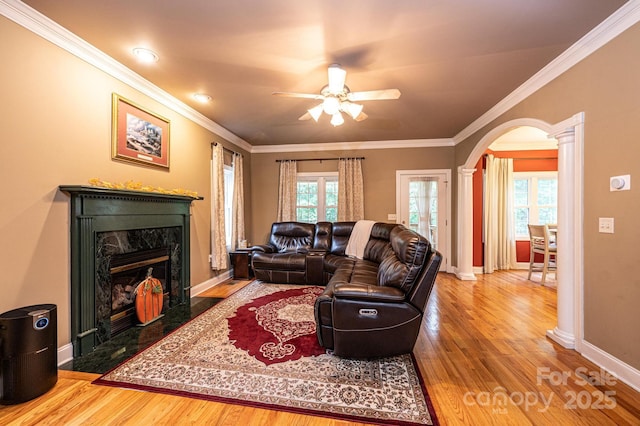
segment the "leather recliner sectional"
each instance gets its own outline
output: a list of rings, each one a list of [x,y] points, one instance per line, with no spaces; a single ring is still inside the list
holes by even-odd
[[[314,224],[295,222],[273,223],[268,243],[252,247],[252,265],[256,278],[266,282],[325,285],[325,290],[315,301],[316,329],[319,343],[339,356],[357,358],[387,357],[411,352],[416,341],[425,308],[441,262],[441,256],[423,236],[398,224],[374,223],[361,259],[344,254],[355,222],[321,222]]]

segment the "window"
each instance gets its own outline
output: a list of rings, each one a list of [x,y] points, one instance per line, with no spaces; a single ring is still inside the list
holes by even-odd
[[[514,175],[514,199],[515,233],[517,239],[529,239],[528,224],[553,224],[557,223],[557,189],[558,183],[557,172],[516,172]]]
[[[298,173],[297,178],[297,201],[296,210],[297,220],[301,222],[314,223],[321,221],[337,221],[338,178],[337,172],[329,173]]]
[[[225,164],[223,169],[224,175],[224,212],[226,244],[228,249],[231,247],[232,230],[233,206],[234,171],[232,166]]]

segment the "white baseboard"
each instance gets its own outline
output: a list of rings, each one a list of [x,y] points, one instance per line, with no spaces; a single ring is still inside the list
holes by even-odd
[[[191,287],[191,297],[194,297],[215,286],[227,280],[232,278],[233,274],[233,270],[228,270],[217,276],[197,285]]]
[[[463,274],[458,271],[457,267],[453,267],[453,271],[457,278],[464,281],[473,281],[477,280],[477,279],[473,273],[467,273]]]
[[[231,278],[233,271],[229,270],[217,276],[197,285],[191,287],[191,297],[194,297],[215,286]],[[62,346],[57,349],[57,365],[59,366],[73,360],[73,345],[70,343]]]
[[[57,349],[57,365],[59,366],[73,360],[73,347],[71,343],[62,346]]]
[[[592,344],[586,341],[582,341],[581,348],[581,355],[613,375],[618,379],[638,391],[640,391],[640,371],[613,356]]]
[[[512,269],[519,270],[528,270],[529,268],[529,263],[527,262],[517,262],[513,267]],[[473,269],[473,273],[476,274],[484,274],[484,267],[482,266],[474,266]]]

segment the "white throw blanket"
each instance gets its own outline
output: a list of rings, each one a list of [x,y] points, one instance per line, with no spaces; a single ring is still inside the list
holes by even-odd
[[[345,253],[348,256],[354,256],[360,259],[362,259],[366,245],[369,239],[372,227],[377,222],[369,220],[358,220],[355,224],[346,246]]]

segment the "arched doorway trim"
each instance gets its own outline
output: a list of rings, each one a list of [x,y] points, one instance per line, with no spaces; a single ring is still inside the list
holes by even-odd
[[[582,233],[583,219],[583,179],[584,113],[579,113],[566,120],[552,125],[541,120],[530,118],[515,119],[497,126],[486,134],[471,152],[464,165],[459,167],[458,191],[459,211],[458,219],[459,229],[472,222],[473,210],[471,176],[475,166],[483,153],[496,138],[517,127],[526,126],[536,127],[559,139],[559,198],[563,203],[559,208],[558,228],[564,230],[564,236],[558,235],[558,245],[565,248],[559,254],[558,276],[558,326],[547,332],[547,336],[567,348],[576,348],[579,352],[583,334],[583,255],[582,251],[583,241]],[[475,279],[472,264],[473,236],[472,232],[458,232],[458,266],[455,270],[460,279]]]

